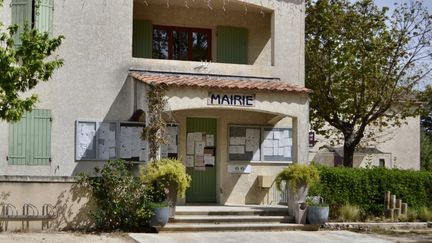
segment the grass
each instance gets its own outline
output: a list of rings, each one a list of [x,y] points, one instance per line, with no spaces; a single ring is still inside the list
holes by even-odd
[[[358,206],[354,205],[346,204],[347,205],[343,205],[339,210],[339,220],[343,221],[344,222],[353,222],[358,221],[360,220],[361,212],[360,208]]]

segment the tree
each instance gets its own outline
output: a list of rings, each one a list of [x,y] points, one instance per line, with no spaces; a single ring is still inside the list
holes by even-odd
[[[432,22],[431,17],[420,1],[400,5],[391,16],[387,15],[388,8],[379,9],[372,0],[363,0],[352,3],[347,0],[306,0],[306,86],[313,90],[310,103],[312,128],[319,133],[329,136],[328,131],[324,129],[326,124],[330,125],[343,137],[344,149],[344,166],[352,167],[353,156],[356,148],[365,135],[367,126],[373,125],[381,128],[400,125],[404,118],[416,115],[418,110],[412,95],[416,84],[431,72],[431,65],[420,65],[431,58],[431,43]]]
[[[429,136],[423,131],[421,132],[420,143],[420,159],[421,169],[423,170],[432,171],[432,138]]]
[[[424,88],[426,89],[421,92],[420,92],[418,96],[423,103],[423,108],[424,108],[421,115],[421,127],[423,132],[432,139],[432,86],[430,85],[429,85]]]
[[[34,28],[29,28],[28,25],[19,27],[24,29],[20,36],[21,44],[16,45],[13,36],[17,33],[19,26],[15,25],[4,28],[4,24],[0,22],[0,116],[0,120],[11,121],[11,122],[18,121],[26,111],[31,111],[38,100],[37,95],[33,94],[29,96],[24,94],[35,87],[39,81],[48,81],[51,77],[56,69],[63,65],[63,60],[56,57],[49,58],[52,54],[61,44],[63,36],[59,36],[55,38],[50,38],[48,33],[43,33]],[[3,0],[0,0],[0,9],[3,4]]]

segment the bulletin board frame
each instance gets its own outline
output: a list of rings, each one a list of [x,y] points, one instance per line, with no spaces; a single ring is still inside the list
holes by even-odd
[[[241,162],[245,163],[264,164],[287,164],[292,163],[293,149],[293,132],[292,128],[288,127],[277,127],[258,125],[247,125],[232,124],[228,125],[227,148],[227,153],[228,161],[232,163],[237,163]],[[233,150],[232,145],[236,146],[236,144],[232,144],[232,138],[240,136],[244,134],[245,129],[260,129],[259,142],[259,160],[251,159],[251,155],[243,156],[239,154],[234,155],[231,153]],[[270,157],[264,153],[265,145],[264,147],[265,134],[268,130],[282,132],[283,135],[283,131],[288,131],[289,135],[289,140],[283,142],[288,144],[284,147],[289,147],[290,156],[286,157],[282,155],[275,155]],[[283,152],[288,153],[288,151],[283,151],[283,147],[278,147],[279,151]],[[236,131],[232,129],[238,129]]]

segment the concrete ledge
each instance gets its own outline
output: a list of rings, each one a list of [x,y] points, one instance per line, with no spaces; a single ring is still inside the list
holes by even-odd
[[[0,182],[5,182],[16,183],[14,182],[21,183],[76,183],[78,179],[78,177],[72,176],[0,176]]]
[[[420,229],[431,228],[432,226],[430,222],[386,222],[379,223],[357,222],[332,222],[324,224],[324,229],[335,230],[357,230],[380,229],[391,229],[391,230],[395,229],[399,230],[404,229]]]

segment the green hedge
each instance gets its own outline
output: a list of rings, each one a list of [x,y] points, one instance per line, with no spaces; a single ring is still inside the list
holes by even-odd
[[[366,214],[381,215],[384,209],[384,193],[390,191],[404,202],[408,203],[408,207],[417,209],[423,206],[432,208],[432,173],[428,172],[407,170],[378,168],[367,169],[355,168],[332,167],[318,166],[320,173],[320,183],[310,189],[310,195],[321,195],[332,208],[336,208],[348,203],[354,205],[360,206]]]

